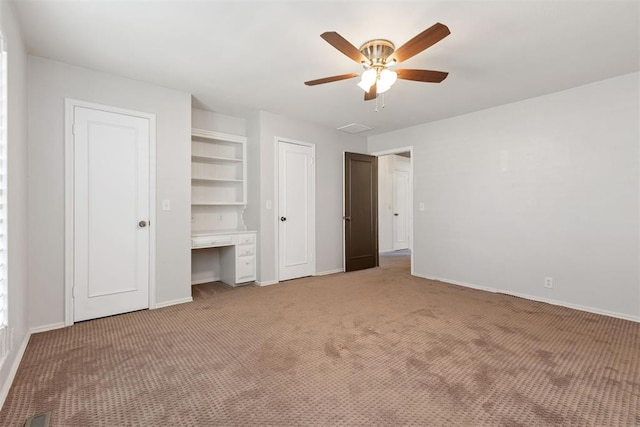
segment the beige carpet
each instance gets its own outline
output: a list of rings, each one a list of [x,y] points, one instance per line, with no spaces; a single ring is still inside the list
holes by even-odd
[[[151,311],[144,311],[76,324],[72,327],[33,335],[0,417],[1,426],[21,426],[28,416],[52,410],[52,426],[261,426],[478,425],[535,426],[551,425],[640,426],[640,324],[505,296],[409,277],[407,257],[384,257],[380,269],[297,280],[263,288],[252,286],[234,289],[216,283],[194,287],[195,302]]]

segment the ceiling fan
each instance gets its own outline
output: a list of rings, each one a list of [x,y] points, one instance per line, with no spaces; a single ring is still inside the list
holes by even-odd
[[[358,49],[336,32],[326,32],[320,35],[328,43],[348,57],[357,62],[362,64],[365,69],[358,84],[365,92],[364,101],[377,99],[378,94],[386,92],[399,79],[426,82],[439,83],[447,77],[448,72],[413,69],[404,69],[390,70],[389,67],[406,60],[425,50],[450,34],[449,27],[440,23],[436,23],[407,42],[397,49],[390,41],[382,39],[375,39],[366,42]],[[308,81],[304,85],[312,86],[353,78],[361,75],[355,72]]]

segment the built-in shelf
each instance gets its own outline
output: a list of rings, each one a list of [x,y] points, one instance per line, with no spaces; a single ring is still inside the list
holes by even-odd
[[[208,202],[192,201],[192,206],[242,206],[246,204],[243,202]]]
[[[243,159],[214,156],[194,155],[192,157],[192,161],[195,162],[208,162],[212,163],[225,162],[243,162]]]
[[[192,177],[192,181],[196,181],[215,182],[225,182],[236,183],[240,183],[244,182],[243,180],[239,179],[232,179],[218,178],[198,177]]]
[[[246,205],[246,137],[199,129],[192,129],[192,205],[207,206]]]

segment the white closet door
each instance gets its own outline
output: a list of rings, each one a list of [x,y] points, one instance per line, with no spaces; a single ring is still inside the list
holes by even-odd
[[[394,208],[393,225],[394,234],[393,249],[397,250],[409,248],[409,220],[408,216],[409,212],[409,171],[394,170],[393,175],[393,204]]]
[[[315,263],[313,259],[315,244],[315,228],[313,162],[313,147],[279,141],[278,181],[279,185],[279,280],[285,280],[312,275],[315,271]]]
[[[74,110],[74,232],[74,322],[147,308],[149,304],[149,243],[150,235],[149,214],[149,180],[150,124],[148,119],[76,106]]]

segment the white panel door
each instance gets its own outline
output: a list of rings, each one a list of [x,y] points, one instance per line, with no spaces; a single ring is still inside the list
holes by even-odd
[[[278,165],[279,199],[278,221],[279,227],[279,280],[285,280],[307,276],[314,274],[315,266],[313,259],[315,244],[315,216],[314,209],[313,148],[308,146],[279,141],[279,161]]]
[[[393,214],[393,249],[397,250],[409,248],[409,220],[408,216],[409,202],[409,171],[394,170],[393,175],[393,205],[394,209]]]
[[[149,304],[149,180],[150,124],[148,119],[76,106],[74,110],[74,271],[74,322],[147,308]]]

